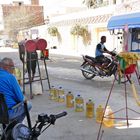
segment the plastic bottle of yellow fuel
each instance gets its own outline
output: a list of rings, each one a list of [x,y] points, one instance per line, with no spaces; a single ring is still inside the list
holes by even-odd
[[[72,91],[69,91],[66,96],[66,107],[70,108],[74,107],[74,97],[72,93],[70,92]]]
[[[99,105],[96,110],[96,121],[97,123],[101,123],[103,117],[104,109],[102,106],[103,105]]]
[[[103,122],[104,126],[109,127],[113,127],[114,125],[114,115],[112,110],[110,106],[107,106],[105,112]]]
[[[93,118],[94,116],[94,104],[92,100],[90,98],[86,104],[86,117],[89,118]]]
[[[58,95],[59,89],[58,88],[54,88],[53,99],[53,100],[57,102],[58,100]]]
[[[14,70],[14,74],[19,84],[21,85],[21,70],[20,69],[16,67]]]
[[[58,92],[58,102],[64,102],[65,100],[65,96],[64,89],[61,88],[63,87],[59,87]]]
[[[83,98],[79,95],[77,95],[77,97],[75,99],[75,110],[76,112],[80,112],[84,111],[84,102]]]
[[[54,100],[54,97],[55,87],[53,86],[52,85],[49,91],[49,99]]]

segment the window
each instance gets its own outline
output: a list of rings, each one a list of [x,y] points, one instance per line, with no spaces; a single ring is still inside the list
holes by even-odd
[[[138,28],[134,28],[136,29],[132,29],[132,41],[135,42],[140,43],[140,29]]]
[[[140,52],[140,28],[133,28],[135,29],[131,29],[130,32],[132,35],[132,40],[131,47],[131,51]]]

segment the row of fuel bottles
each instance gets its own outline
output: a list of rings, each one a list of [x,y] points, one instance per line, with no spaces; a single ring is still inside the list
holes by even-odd
[[[60,103],[64,102],[66,103],[66,107],[69,108],[74,108],[75,110],[75,112],[83,112],[84,110],[84,100],[82,96],[81,95],[77,95],[75,98],[71,91],[69,91],[66,95],[64,89],[61,87],[58,88],[58,89],[53,86],[52,86],[49,93],[49,97],[50,99],[55,101],[58,102],[62,102]],[[94,118],[95,116],[97,124],[98,123],[102,123],[101,122],[107,127],[113,127],[114,125],[114,115],[112,110],[109,105],[108,107],[107,105],[106,110],[101,106],[103,105],[99,105],[96,109],[95,111],[95,106],[93,101],[91,100],[93,99],[89,99],[86,103],[86,108],[85,106],[86,112],[86,117],[89,118]],[[103,112],[105,111],[106,112],[105,113]],[[103,113],[104,114],[104,118],[103,115]]]

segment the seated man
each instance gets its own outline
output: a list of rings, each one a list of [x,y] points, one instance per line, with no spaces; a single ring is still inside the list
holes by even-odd
[[[4,94],[6,101],[6,103],[8,107],[9,118],[10,120],[17,119],[17,121],[21,122],[23,121],[25,117],[24,102],[24,97],[20,87],[14,75],[13,76],[14,64],[12,60],[12,59],[5,57],[5,58],[1,60],[0,65],[0,93]],[[30,111],[31,107],[31,105],[29,102],[28,104],[28,108]]]
[[[102,36],[101,39],[100,43],[97,44],[96,48],[95,57],[96,55],[96,60],[102,64],[102,63],[106,63],[104,64],[105,66],[110,63],[110,59],[109,59],[102,54],[106,53],[110,54],[110,51],[106,49],[105,45],[104,44],[106,41],[106,36]]]

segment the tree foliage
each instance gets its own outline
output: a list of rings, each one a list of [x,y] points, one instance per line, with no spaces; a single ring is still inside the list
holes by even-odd
[[[83,0],[83,4],[84,4],[89,8],[96,8],[97,2],[96,0]]]
[[[83,40],[83,43],[86,47],[88,45],[91,39],[90,36],[90,32],[89,34],[87,26],[83,26],[76,24],[76,25],[72,27],[70,33],[74,36],[81,36]]]
[[[103,0],[83,0],[83,4],[84,4],[89,8],[96,8],[102,5],[103,4]]]
[[[47,29],[49,34],[52,36],[57,36],[58,32],[58,31],[57,27],[53,26],[54,27],[50,27]]]
[[[59,43],[62,43],[62,40],[61,35],[58,30],[57,27],[53,26],[52,26],[48,27],[47,31],[48,29],[48,34],[53,37],[57,37]]]

